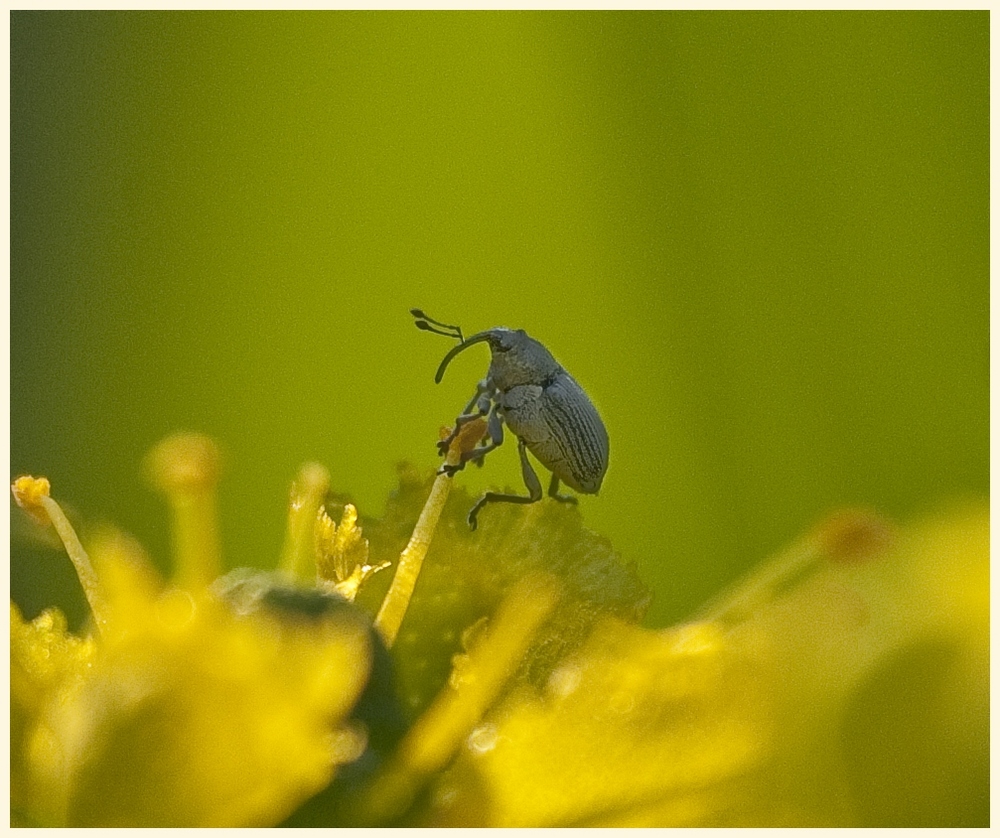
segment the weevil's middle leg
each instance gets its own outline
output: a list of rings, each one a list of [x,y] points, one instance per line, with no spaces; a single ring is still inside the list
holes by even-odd
[[[553,473],[548,492],[548,496],[562,503],[578,504],[578,500],[575,496],[569,495],[562,495],[558,494],[558,489],[560,481],[558,477]]]
[[[530,494],[526,497],[515,495],[491,492],[486,492],[469,512],[468,521],[471,530],[475,530],[477,526],[477,516],[482,507],[491,502],[504,502],[522,504],[530,504],[539,501],[543,496],[541,484],[537,475],[528,461],[525,443],[520,440],[518,449],[521,462],[523,479]]]

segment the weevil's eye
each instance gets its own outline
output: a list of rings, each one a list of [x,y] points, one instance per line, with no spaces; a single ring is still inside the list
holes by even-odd
[[[508,352],[516,345],[516,333],[509,330],[498,330],[494,339],[491,343],[491,348],[500,352]]]

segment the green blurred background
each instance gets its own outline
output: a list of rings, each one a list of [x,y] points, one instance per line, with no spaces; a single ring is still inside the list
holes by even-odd
[[[407,310],[415,305],[470,332],[498,325],[523,328],[546,344],[598,404],[611,436],[611,466],[600,497],[580,501],[586,524],[607,535],[656,592],[648,624],[674,621],[835,506],[865,504],[903,518],[951,496],[989,492],[989,13],[11,13],[11,473],[45,474],[85,521],[111,520],[135,534],[166,568],[169,552],[166,509],[141,479],[140,460],[153,443],[174,429],[204,430],[221,444],[227,465],[220,498],[227,565],[273,566],[282,542],[288,485],[303,460],[321,460],[365,515],[380,515],[401,458],[434,467],[437,428],[452,419],[489,363],[485,346],[460,356],[437,387],[432,376],[450,341],[416,331]],[[65,556],[14,540],[11,593],[28,614],[57,603],[78,620],[85,609]],[[521,486],[515,446],[508,445],[459,479],[476,492],[490,484]]]

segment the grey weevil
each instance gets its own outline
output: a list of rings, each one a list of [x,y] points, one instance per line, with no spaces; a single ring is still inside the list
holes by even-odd
[[[486,492],[469,511],[468,522],[473,531],[477,526],[477,515],[484,505],[493,502],[531,504],[543,498],[541,484],[527,457],[528,450],[552,473],[548,494],[557,501],[575,503],[577,498],[558,494],[560,480],[579,493],[598,494],[608,466],[609,442],[607,431],[595,407],[583,389],[540,342],[528,336],[524,331],[498,327],[464,338],[461,329],[432,319],[419,309],[410,309],[419,329],[455,339],[460,342],[443,357],[435,376],[436,384],[442,380],[446,367],[455,356],[476,343],[488,342],[491,352],[491,361],[486,377],[477,385],[476,392],[456,421],[455,431],[437,445],[443,454],[463,424],[486,415],[489,440],[464,457],[458,466],[442,466],[440,473],[453,474],[470,461],[481,465],[484,457],[503,442],[504,422],[517,438],[523,479],[529,496]]]

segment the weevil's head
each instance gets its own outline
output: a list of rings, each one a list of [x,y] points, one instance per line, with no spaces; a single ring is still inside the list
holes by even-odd
[[[448,364],[459,353],[475,343],[488,342],[492,356],[489,377],[493,385],[503,392],[515,386],[527,384],[543,385],[562,368],[543,345],[526,334],[524,330],[512,330],[501,326],[471,336],[450,350],[440,364],[435,381],[440,381]]]
[[[539,342],[528,336],[524,330],[515,330],[499,327],[489,331],[487,340],[491,348],[492,358],[489,374],[492,382],[499,390],[506,391],[515,386],[522,385],[543,385],[560,371],[561,367],[548,350]]]

